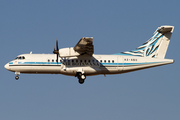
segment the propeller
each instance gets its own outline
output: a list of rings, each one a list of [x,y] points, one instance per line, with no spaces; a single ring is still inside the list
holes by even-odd
[[[59,52],[58,43],[58,39],[56,39],[56,50],[54,46],[54,50],[53,53],[57,55],[57,60],[56,58],[57,65],[58,63]]]

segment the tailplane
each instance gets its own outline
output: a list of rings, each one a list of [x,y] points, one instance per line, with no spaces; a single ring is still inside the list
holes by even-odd
[[[161,26],[157,28],[157,29],[154,33],[152,37],[142,45],[137,48],[134,50],[123,52],[120,54],[123,55],[138,56],[143,57],[160,58],[165,58],[166,53],[170,40],[172,34],[174,29],[174,26]]]

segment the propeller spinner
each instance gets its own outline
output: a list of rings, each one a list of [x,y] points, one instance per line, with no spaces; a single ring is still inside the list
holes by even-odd
[[[54,46],[54,50],[53,53],[57,55],[57,57],[56,61],[58,65],[59,52],[58,43],[58,39],[56,39],[56,50]]]

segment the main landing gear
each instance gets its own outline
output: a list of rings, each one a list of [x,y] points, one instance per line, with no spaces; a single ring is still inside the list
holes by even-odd
[[[85,74],[80,73],[82,72],[77,72],[76,76],[74,77],[77,77],[79,79],[79,83],[82,84],[83,84],[86,78]]]
[[[19,78],[20,72],[15,72],[15,76],[16,74],[15,79],[18,80]]]

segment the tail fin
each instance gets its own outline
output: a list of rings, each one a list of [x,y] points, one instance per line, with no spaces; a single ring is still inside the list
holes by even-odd
[[[154,33],[152,37],[142,45],[137,48],[134,50],[129,51],[125,52],[122,52],[121,54],[133,56],[149,57],[156,58],[164,58],[166,54],[166,53],[170,40],[172,34],[174,29],[174,26],[162,26],[158,27],[156,31]]]

